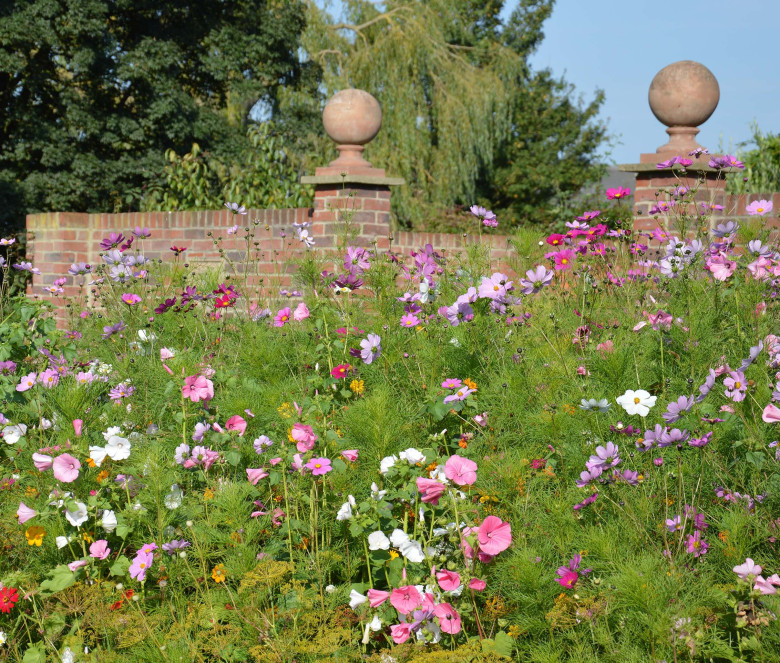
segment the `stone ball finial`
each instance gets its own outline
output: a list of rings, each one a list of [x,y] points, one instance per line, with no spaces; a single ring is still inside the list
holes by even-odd
[[[362,157],[364,146],[378,134],[382,123],[382,112],[378,101],[369,93],[359,89],[346,89],[335,94],[326,104],[322,116],[324,127],[328,135],[337,145],[341,155],[329,165],[341,167],[371,167],[371,164]]]
[[[718,105],[720,93],[717,80],[710,70],[702,64],[687,59],[669,65],[660,70],[651,82],[648,95],[650,107],[656,118],[668,127],[667,132],[670,136],[670,141],[665,145],[658,148],[657,152],[681,152],[686,149],[699,147],[695,140],[699,125],[703,124],[712,114]]]

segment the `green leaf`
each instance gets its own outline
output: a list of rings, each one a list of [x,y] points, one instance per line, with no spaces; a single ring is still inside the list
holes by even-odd
[[[23,663],[46,663],[46,655],[44,646],[42,642],[38,642],[31,645],[26,651],[22,660]]]
[[[53,594],[63,590],[75,583],[75,575],[65,564],[59,565],[48,574],[49,577],[40,584],[40,588],[44,594]]]
[[[234,450],[227,453],[225,457],[228,463],[235,467],[237,467],[240,462],[241,458],[240,452]]]
[[[124,554],[116,560],[109,570],[111,576],[123,576],[127,574],[130,564],[129,560]]]
[[[760,470],[763,466],[766,460],[766,455],[761,452],[747,452],[746,455],[746,460]]]

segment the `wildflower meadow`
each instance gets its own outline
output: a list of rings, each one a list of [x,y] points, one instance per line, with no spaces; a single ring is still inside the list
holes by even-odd
[[[551,234],[527,227],[512,237],[509,256],[498,259],[481,239],[502,223],[491,211],[474,205],[460,252],[424,245],[410,254],[354,244],[347,222],[337,250],[324,251],[306,223],[289,229],[288,243],[299,253],[291,283],[253,278],[253,240],[267,231],[237,202],[227,203],[236,225],[212,231],[216,243],[245,249],[216,269],[187,258],[187,239],[177,240],[164,261],[144,258],[147,228],[116,228],[101,240],[102,265],[75,264],[46,290],[57,298],[66,282],[80,284],[80,296],[55,300],[67,325],[56,325],[52,305],[24,294],[24,280],[37,267],[16,257],[14,238],[3,238],[0,365],[0,546],[0,661],[124,662],[501,661],[569,662],[780,661],[780,305],[780,251],[765,222],[772,204],[758,200],[738,222],[707,201],[706,182],[684,172],[685,165],[710,157],[701,152],[675,160],[679,185],[659,192],[653,232],[633,231],[623,188],[605,192],[602,209],[586,210]],[[733,157],[719,157],[710,167],[738,167]]]

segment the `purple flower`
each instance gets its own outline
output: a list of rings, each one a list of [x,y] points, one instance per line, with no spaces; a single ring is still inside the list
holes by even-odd
[[[124,382],[119,384],[113,388],[109,392],[109,398],[114,401],[118,401],[122,399],[131,396],[135,391],[135,387]]]
[[[662,414],[663,419],[670,424],[674,423],[678,420],[694,406],[694,396],[686,397],[681,395],[676,401],[668,404],[666,412]]]
[[[710,168],[719,169],[732,167],[742,169],[744,169],[744,163],[736,159],[736,157],[732,155],[725,155],[721,157],[714,157],[709,160],[708,165]]]
[[[349,246],[346,250],[344,265],[346,270],[352,272],[356,270],[360,272],[370,269],[370,264],[368,260],[368,252],[362,247]]]
[[[682,520],[680,515],[677,515],[673,518],[665,520],[665,524],[669,533],[682,530],[683,528]]]
[[[151,232],[149,228],[136,226],[132,233],[133,236],[139,239],[151,238]]]
[[[497,227],[498,223],[497,222],[496,215],[492,212],[483,207],[476,205],[472,205],[470,208],[470,212],[475,216],[482,219],[484,225],[490,227]]]
[[[740,226],[734,221],[732,220],[727,222],[719,224],[716,228],[712,230],[713,236],[720,238],[724,238],[732,235],[736,233]]]
[[[117,248],[126,238],[120,233],[115,233],[111,232],[108,238],[104,238],[100,243],[100,247],[105,250],[109,250]]]
[[[257,454],[262,454],[265,450],[273,445],[273,441],[265,435],[260,435],[253,443],[253,447]]]
[[[687,545],[686,548],[687,552],[693,554],[696,558],[707,553],[709,546],[707,542],[701,539],[701,531],[697,530],[693,535],[688,535]]]
[[[505,274],[496,272],[490,277],[483,277],[482,281],[478,289],[478,294],[480,298],[487,298],[501,303],[505,302],[507,293],[513,289],[513,284]]]
[[[595,492],[581,502],[575,505],[574,505],[573,509],[576,511],[580,510],[585,507],[595,502],[598,497],[598,492]]]
[[[192,440],[196,442],[201,442],[206,432],[211,429],[211,424],[209,423],[198,422],[195,424],[194,431],[192,436]]]
[[[83,262],[73,263],[68,270],[68,274],[75,276],[78,275],[83,275],[92,272],[92,266],[88,264]]]
[[[181,465],[190,457],[190,447],[185,442],[176,447],[175,452],[175,462]]]
[[[600,467],[604,469],[615,466],[621,462],[619,455],[619,448],[612,442],[608,442],[605,446],[600,445],[596,447],[596,454],[590,456],[589,460],[586,464],[589,470],[595,467]]]
[[[554,275],[554,271],[547,269],[544,265],[540,265],[533,269],[526,271],[526,279],[521,279],[520,284],[522,288],[521,292],[525,294],[534,294],[552,282]]]
[[[104,326],[103,331],[102,338],[106,339],[110,338],[113,334],[118,333],[124,330],[127,326],[121,321],[113,325]]]
[[[33,267],[31,262],[22,261],[22,262],[13,264],[12,267],[20,271],[26,271],[35,274],[40,275],[41,273],[39,269]]]
[[[744,372],[755,360],[763,349],[763,343],[760,339],[756,346],[752,346],[749,351],[749,356],[743,360],[738,370],[740,372]]]
[[[694,447],[701,448],[707,445],[710,441],[714,432],[710,431],[701,437],[688,440],[688,444]]]
[[[699,387],[700,395],[695,398],[696,403],[701,403],[706,397],[714,386],[716,381],[717,376],[714,369],[710,369],[707,377],[705,380],[704,384]]]
[[[469,396],[477,390],[466,387],[461,387],[458,391],[452,394],[445,397],[443,402],[446,404],[451,402],[458,401],[463,401]]]
[[[238,203],[232,202],[227,202],[223,205],[228,209],[234,214],[243,215],[247,214],[245,206],[241,205],[240,207]]]
[[[666,429],[661,435],[660,440],[656,441],[659,448],[663,448],[675,444],[681,444],[687,440],[690,436],[689,432],[686,430],[682,430],[676,428],[672,429]]]
[[[580,479],[575,482],[578,487],[585,487],[600,477],[603,472],[603,467],[600,465],[595,465],[591,466],[589,465],[586,470],[580,473]]]
[[[472,308],[468,303],[462,302],[457,302],[449,307],[445,307],[445,316],[453,327],[458,326],[463,322],[470,322],[474,317],[474,313]]]
[[[366,339],[360,340],[360,345],[361,349],[359,353],[365,363],[370,364],[381,355],[381,337],[375,334],[369,333]]]
[[[174,539],[168,543],[164,543],[161,548],[170,555],[174,554],[178,551],[185,549],[191,546],[191,543],[185,540],[176,540]]]
[[[747,382],[744,374],[740,371],[731,371],[728,377],[724,379],[725,395],[730,398],[735,402],[740,402],[745,399],[747,388]]]
[[[662,437],[665,431],[665,428],[659,424],[656,424],[653,430],[645,430],[643,437],[637,440],[636,445],[643,452],[652,448],[654,444],[658,444]]]

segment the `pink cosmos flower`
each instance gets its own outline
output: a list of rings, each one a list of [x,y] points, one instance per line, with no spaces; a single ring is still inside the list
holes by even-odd
[[[561,577],[554,579],[563,587],[568,588],[572,588],[576,583],[579,577],[579,575],[576,571],[568,570]]]
[[[171,358],[175,357],[175,353],[169,349],[164,347],[160,349],[160,357],[161,361],[164,361]]]
[[[440,603],[434,607],[434,615],[439,618],[439,622],[442,632],[448,633],[454,635],[461,631],[461,619],[459,614],[450,603]]]
[[[21,378],[19,383],[16,387],[16,391],[21,392],[27,391],[35,385],[37,381],[37,373],[32,372],[27,375]]]
[[[79,419],[74,419],[72,422],[74,429],[75,435],[78,436],[76,437],[81,436],[83,428],[83,420]]]
[[[32,459],[37,470],[41,472],[51,469],[53,462],[53,458],[50,456],[38,453],[34,453],[32,456]]]
[[[631,192],[630,189],[621,187],[615,188],[608,188],[606,191],[606,198],[610,200],[615,199],[621,199],[629,196]]]
[[[296,443],[297,449],[300,453],[304,453],[312,449],[318,438],[313,432],[311,425],[306,425],[299,423],[297,423],[292,426],[291,436]]]
[[[69,569],[73,572],[77,571],[78,569],[83,567],[87,565],[87,561],[83,560],[78,560],[73,562],[72,562],[67,565]]]
[[[37,512],[24,504],[23,502],[20,502],[17,512],[18,522],[20,524],[22,524],[33,518],[37,515]]]
[[[561,271],[571,269],[576,255],[575,251],[568,249],[564,249],[553,253],[554,265],[554,269],[557,271]]]
[[[614,352],[614,343],[611,339],[606,341],[598,344],[596,348],[603,358],[607,354]]]
[[[198,402],[202,400],[211,400],[214,396],[214,390],[213,383],[202,375],[190,376],[185,378],[185,384],[182,388],[182,393],[184,398],[188,398],[193,402]]]
[[[79,461],[68,453],[58,456],[53,462],[53,472],[56,479],[61,482],[68,483],[75,481],[79,475],[79,470],[81,465]]]
[[[294,454],[293,458],[293,462],[291,463],[291,467],[296,471],[303,471],[303,463],[302,458],[300,453]]]
[[[418,590],[413,585],[409,585],[393,589],[390,595],[390,604],[400,613],[404,615],[411,613],[421,603],[422,599]]]
[[[423,477],[417,477],[416,481],[418,490],[422,495],[422,501],[425,503],[430,503],[434,505],[438,505],[439,500],[445,491],[445,486],[441,482],[431,479]]]
[[[347,364],[340,364],[335,367],[331,370],[331,375],[337,379],[346,378],[349,374],[352,369],[351,364],[345,363]]]
[[[500,518],[491,515],[485,518],[479,527],[478,532],[478,540],[481,551],[489,555],[496,555],[508,548],[511,543],[511,526],[509,522],[503,522]]]
[[[381,605],[390,597],[390,593],[388,592],[371,588],[367,592],[367,596],[369,600],[369,604],[371,608],[375,608]]]
[[[131,578],[135,579],[142,583],[146,578],[146,573],[149,569],[153,561],[153,555],[139,552],[134,559],[129,568]]]
[[[459,486],[475,484],[476,479],[477,464],[473,461],[462,457],[456,454],[452,456],[446,461],[444,470],[445,476]]]
[[[445,591],[452,591],[458,588],[461,584],[460,574],[447,570],[441,570],[436,575],[440,587]]]
[[[462,380],[455,378],[450,378],[445,380],[441,383],[442,388],[449,389],[459,389],[462,385]]]
[[[469,588],[476,591],[483,591],[486,586],[486,581],[481,579],[476,578],[472,578],[469,582]]]
[[[352,462],[357,461],[358,457],[358,450],[345,450],[340,453],[347,461]]]
[[[141,297],[135,294],[130,293],[126,293],[121,296],[121,300],[130,307],[142,301]]]
[[[392,637],[395,644],[402,644],[409,638],[412,627],[412,623],[400,623],[402,624],[392,625],[390,627]]]
[[[242,437],[247,427],[247,423],[242,417],[238,415],[234,415],[227,420],[225,426],[228,431],[238,431],[240,437]]]
[[[764,216],[770,213],[773,209],[773,202],[762,199],[758,201],[754,201],[746,207],[746,211],[750,216],[757,215]]]
[[[293,319],[299,322],[304,320],[310,317],[310,312],[304,302],[300,302],[293,313]]]
[[[304,466],[311,471],[313,476],[318,476],[328,474],[332,469],[331,462],[328,458],[321,457],[319,458],[313,458]]]
[[[673,321],[673,316],[659,309],[656,314],[648,314],[643,311],[643,315],[646,315],[653,329],[658,330],[664,329],[669,330]]]
[[[90,546],[90,556],[96,559],[103,560],[107,558],[111,551],[111,549],[107,547],[107,540],[95,540]]]
[[[764,409],[762,413],[762,420],[767,423],[780,423],[780,408],[770,403]]]
[[[258,482],[258,481],[270,475],[263,468],[247,468],[246,471],[249,481],[255,486]]]
[[[414,314],[410,313],[406,313],[401,317],[400,324],[405,327],[409,328],[414,327],[420,324],[420,320]]]
[[[291,310],[288,306],[279,310],[274,318],[274,327],[283,327],[289,320],[291,316]]]
[[[706,262],[706,267],[712,274],[715,279],[719,281],[725,281],[732,276],[737,266],[737,262],[729,260],[726,256],[718,255],[708,259]]]

